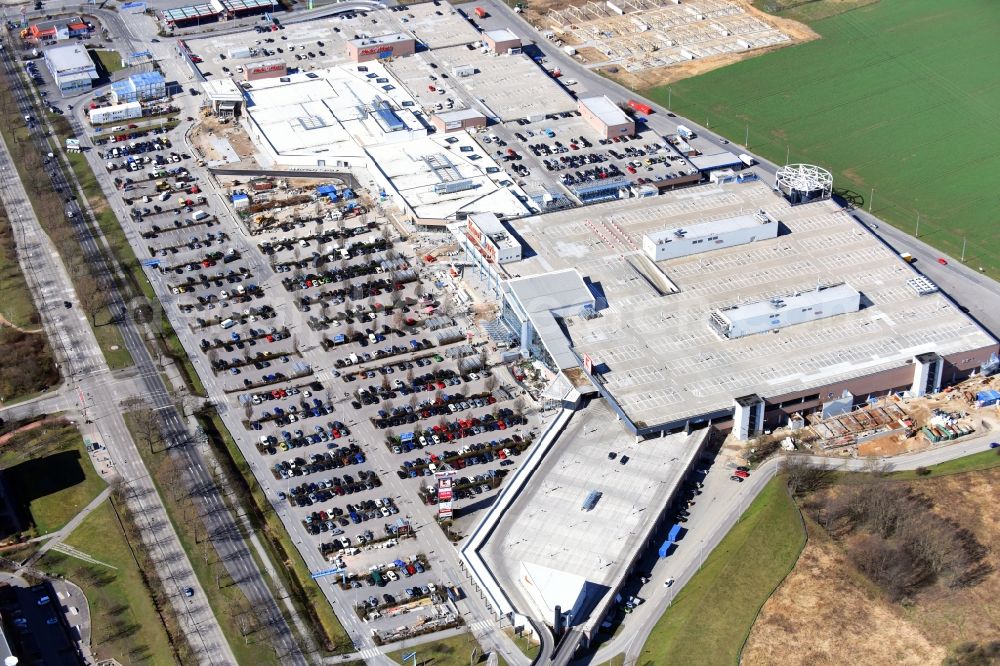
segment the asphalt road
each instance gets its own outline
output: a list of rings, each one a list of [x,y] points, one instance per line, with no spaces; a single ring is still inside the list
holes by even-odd
[[[24,271],[66,383],[59,393],[11,410],[35,409],[58,398],[63,406],[73,405],[75,396],[79,396],[88,403],[87,416],[95,422],[84,430],[107,447],[117,473],[130,488],[130,505],[142,529],[143,539],[167,588],[176,592],[170,600],[196,649],[209,664],[234,664],[235,660],[171,525],[123,421],[117,404],[120,396],[113,390],[114,381],[88,323],[81,313],[75,292],[58,254],[35,217],[23,186],[16,173],[6,146],[0,140],[0,168],[5,174],[0,195],[14,227]],[[181,591],[189,586],[198,591],[188,600]],[[74,303],[75,307],[66,310],[62,301]],[[8,409],[1,414],[7,419]]]
[[[194,500],[216,548],[230,575],[241,587],[263,623],[272,628],[276,648],[288,663],[304,663],[299,649],[228,508],[221,500],[201,456],[176,409],[160,374],[163,364],[151,357],[144,341],[145,331],[129,317],[120,317],[116,324],[134,361],[137,372],[138,392],[161,417],[167,438],[186,473],[181,476],[186,487],[199,490]],[[145,487],[135,489],[137,501],[158,500],[125,426],[118,403],[126,397],[109,374],[105,374],[81,387],[80,395],[89,417],[97,423],[106,439],[109,430],[115,442],[127,440],[134,449],[118,457],[112,446],[108,447],[117,463],[119,472],[127,479],[143,478]],[[107,293],[111,312],[127,312],[125,303],[110,277],[114,271],[106,263],[99,244],[106,247],[103,237],[91,235],[91,230],[78,225],[78,237],[85,255],[99,278],[109,285]],[[39,117],[15,69],[16,63],[6,59],[5,65],[17,84],[18,101],[22,114]],[[211,663],[233,663],[233,657],[219,631],[219,636],[212,640],[210,649],[206,641],[206,654]],[[61,168],[54,168],[49,174],[54,186],[64,192],[77,191],[68,182]],[[81,220],[83,198],[67,205]],[[37,130],[34,137],[40,151],[48,150],[43,137]],[[201,594],[199,601],[189,601],[188,606],[199,606],[212,615]],[[136,469],[129,475],[122,469],[129,457]],[[87,359],[104,359],[98,350],[89,349]],[[161,573],[165,581],[175,577],[169,567]],[[64,344],[66,348],[76,350],[76,344]],[[87,210],[89,218],[94,219],[92,212]],[[62,284],[71,285],[68,278]],[[219,628],[213,617],[211,623]]]

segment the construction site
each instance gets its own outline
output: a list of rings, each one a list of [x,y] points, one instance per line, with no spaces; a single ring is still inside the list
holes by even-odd
[[[804,417],[797,415],[792,416],[787,427],[773,431],[766,437],[775,442],[780,441],[786,450],[805,449],[816,454],[843,457],[890,456],[922,450],[954,441],[970,435],[1000,429],[1000,381],[994,376],[974,376],[960,383],[920,397],[910,397],[894,394],[871,399],[859,406],[833,415],[816,412]],[[749,448],[761,453],[761,440],[755,440],[749,444],[732,442],[729,446],[746,454]]]

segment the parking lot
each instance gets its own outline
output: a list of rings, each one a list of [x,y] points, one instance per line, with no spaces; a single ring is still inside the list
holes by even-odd
[[[621,177],[626,185],[637,188],[650,183],[666,181],[695,172],[694,167],[658,133],[640,124],[638,133],[633,137],[618,137],[614,140],[599,138],[596,132],[580,118],[578,110],[549,115],[533,122],[523,119],[489,127],[488,131],[478,134],[477,141],[503,168],[510,180],[519,184],[528,192],[540,189],[561,189],[566,196],[573,197],[571,188],[595,183],[610,178]]]
[[[225,204],[195,158],[177,147],[178,131],[123,126],[96,147],[134,228],[147,244],[145,260],[154,262],[167,292],[162,300],[185,322],[179,330],[202,369],[211,395],[242,429],[234,433],[300,547],[316,554],[329,568],[335,593],[359,608],[359,616],[380,641],[406,637],[418,629],[453,626],[456,621],[452,596],[463,594],[453,579],[435,570],[423,531],[441,529],[421,516],[431,515],[437,502],[434,472],[455,470],[455,511],[481,509],[531,440],[523,397],[500,379],[485,338],[471,337],[453,287],[384,222],[367,212],[374,207],[368,193],[328,185],[292,183],[298,207],[288,206],[278,221],[263,228]]]

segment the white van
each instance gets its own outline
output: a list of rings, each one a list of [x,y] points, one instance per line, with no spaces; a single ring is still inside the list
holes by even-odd
[[[228,329],[234,326],[237,323],[233,319],[229,318],[221,322],[220,326],[224,329]]]

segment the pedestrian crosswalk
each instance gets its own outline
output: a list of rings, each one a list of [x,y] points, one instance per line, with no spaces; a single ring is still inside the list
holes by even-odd
[[[471,631],[474,633],[486,630],[492,627],[493,623],[488,620],[479,620],[468,625]]]
[[[359,651],[360,657],[365,660],[372,659],[382,654],[380,650],[374,647],[366,648]]]

